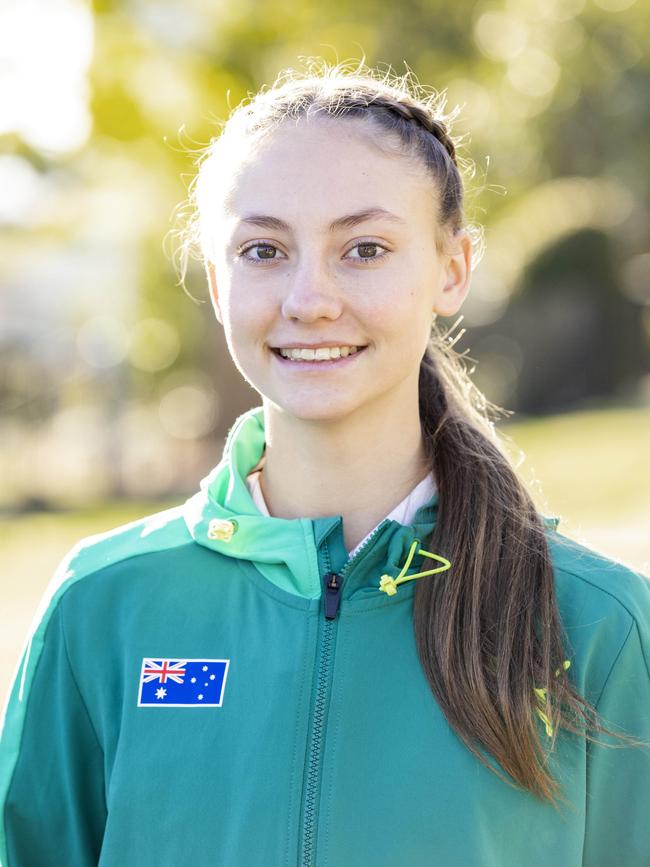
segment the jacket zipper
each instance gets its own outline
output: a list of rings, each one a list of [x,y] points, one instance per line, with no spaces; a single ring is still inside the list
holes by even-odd
[[[318,668],[317,689],[314,707],[307,776],[303,828],[303,850],[299,863],[304,867],[310,867],[314,864],[317,797],[317,789],[321,771],[324,736],[324,722],[335,627],[335,617],[340,595],[340,584],[338,588],[326,589],[325,603],[326,609],[326,618],[322,628],[321,648]],[[328,573],[326,577],[327,583],[336,582],[336,573]],[[329,605],[334,607],[332,616],[328,618],[328,599],[332,600]]]
[[[384,528],[386,524],[390,523],[390,519],[384,519],[375,528],[370,535],[366,538],[353,557],[349,558],[342,568],[339,574],[340,576],[344,576],[349,571],[351,566],[360,556],[365,549],[374,539],[377,534]]]
[[[299,862],[302,867],[313,867],[314,860],[317,795],[317,788],[321,773],[323,753],[325,711],[335,633],[336,618],[339,608],[343,579],[349,568],[387,522],[385,518],[364,542],[355,555],[346,562],[339,573],[329,572],[324,576],[324,617],[313,720],[307,778],[303,827],[303,848]]]
[[[326,620],[334,620],[337,614],[340,601],[340,595],[342,584],[341,576],[336,573],[329,573],[326,577],[324,607],[324,612]]]

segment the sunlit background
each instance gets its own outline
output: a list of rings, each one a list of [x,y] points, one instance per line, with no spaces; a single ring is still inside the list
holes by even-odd
[[[267,3],[184,0],[80,3],[72,0],[6,0],[0,9],[0,403],[0,508],[4,514],[0,554],[6,607],[5,684],[37,601],[60,556],[83,535],[99,532],[184,499],[219,458],[225,435],[238,413],[261,402],[235,371],[210,306],[201,263],[191,265],[184,293],[174,268],[175,230],[199,149],[218,131],[214,122],[285,66],[301,67],[300,56],[318,55],[331,62],[362,57],[402,74],[408,66],[422,83],[448,92],[448,108],[462,106],[453,134],[464,134],[477,171],[467,182],[469,219],[485,226],[486,252],[474,275],[458,349],[476,361],[475,379],[493,402],[515,412],[511,421],[499,423],[522,474],[545,512],[561,516],[564,532],[642,571],[650,572],[650,293],[648,165],[650,9],[638,0],[524,0],[480,2],[429,0]]]

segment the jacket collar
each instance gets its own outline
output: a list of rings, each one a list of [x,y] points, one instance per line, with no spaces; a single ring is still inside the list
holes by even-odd
[[[342,547],[342,517],[286,519],[262,515],[255,504],[246,484],[246,477],[258,463],[264,451],[265,437],[263,407],[256,407],[241,415],[229,431],[221,461],[201,482],[199,492],[187,500],[184,507],[184,517],[190,533],[197,543],[228,556],[251,561],[268,580],[285,591],[308,598],[318,598],[321,594],[318,549],[326,540],[338,539],[337,551],[344,553],[332,567],[337,570],[345,565],[343,561],[347,556]],[[382,573],[399,574],[415,539],[425,540],[433,528],[437,511],[437,492],[429,501],[418,509],[411,526],[404,526],[393,520],[384,520],[371,538],[348,563],[344,598],[358,589],[378,589]],[[416,573],[419,569],[420,560],[408,571]]]

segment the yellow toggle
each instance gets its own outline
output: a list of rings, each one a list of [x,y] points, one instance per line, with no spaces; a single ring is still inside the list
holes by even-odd
[[[380,577],[379,590],[387,593],[387,595],[395,595],[399,584],[409,580],[436,574],[448,570],[451,566],[451,562],[442,556],[420,549],[419,548],[420,541],[417,538],[412,544],[405,564],[396,579],[386,573]],[[416,553],[416,548],[418,554],[430,558],[439,562],[443,565],[434,569],[406,576],[406,573]]]
[[[212,519],[209,524],[207,534],[208,538],[225,542],[231,541],[233,535],[236,531],[238,527],[237,521],[225,519]]]

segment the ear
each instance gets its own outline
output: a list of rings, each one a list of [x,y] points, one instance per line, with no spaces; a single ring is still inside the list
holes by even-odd
[[[443,271],[442,283],[437,294],[433,311],[442,316],[451,316],[458,312],[464,301],[469,291],[471,276],[471,265],[472,247],[471,238],[466,230],[461,230],[452,237],[452,252],[447,254],[445,267]]]
[[[210,295],[217,320],[223,325],[223,321],[218,299],[218,290],[216,280],[215,265],[206,258],[204,262]]]

